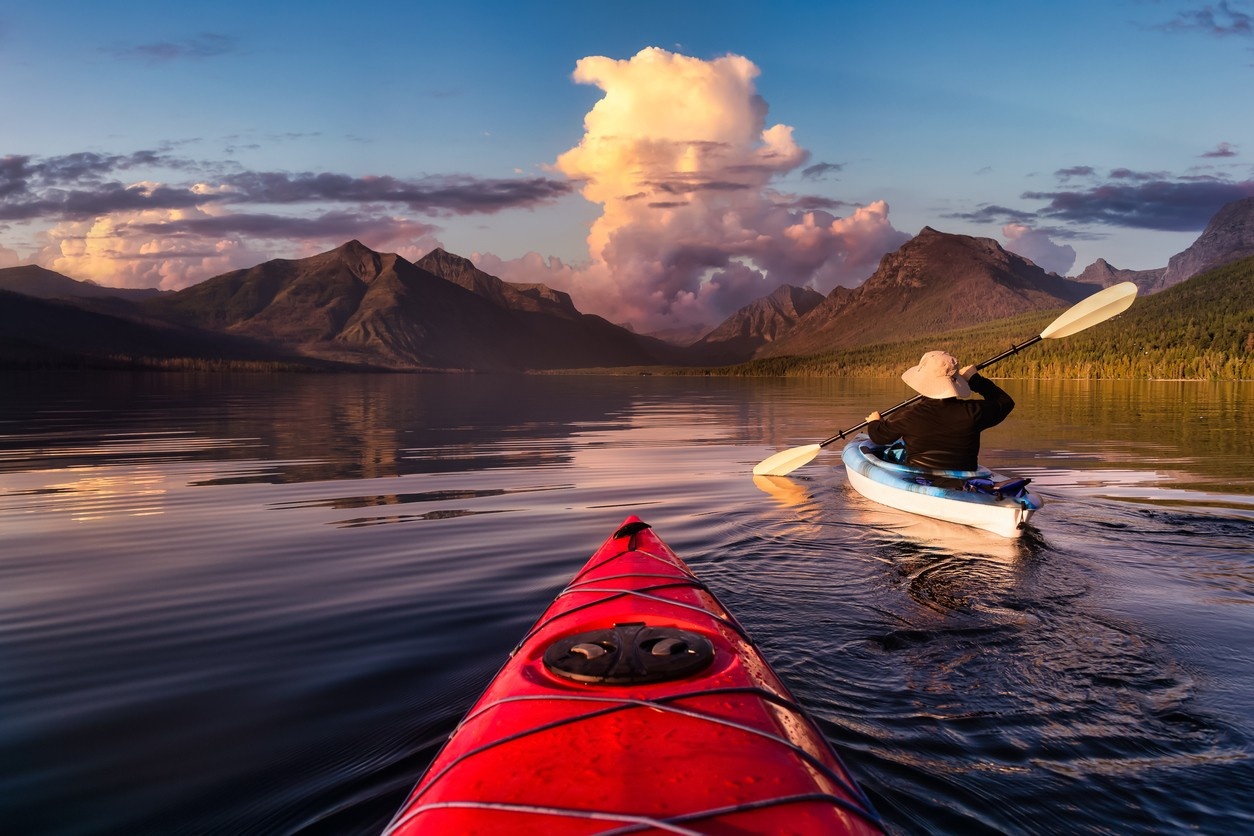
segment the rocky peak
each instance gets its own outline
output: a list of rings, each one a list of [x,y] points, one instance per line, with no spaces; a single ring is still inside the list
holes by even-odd
[[[337,253],[342,263],[358,278],[367,283],[378,277],[384,268],[384,257],[379,253],[367,247],[354,238],[333,252]]]
[[[1164,268],[1140,271],[1116,268],[1100,257],[1076,277],[1076,281],[1101,287],[1106,287],[1126,281],[1132,281],[1144,292],[1152,292],[1161,288],[1161,282],[1164,272]]]
[[[1213,269],[1254,254],[1254,196],[1226,204],[1211,220],[1202,234],[1189,248],[1171,258],[1161,281],[1160,289],[1172,286],[1208,270]]]
[[[467,258],[436,248],[414,263],[422,269],[488,299],[500,307],[516,310],[545,310],[573,317],[579,314],[568,294],[554,290],[541,283],[517,284],[506,282],[479,269]]]
[[[720,356],[727,362],[740,361],[748,358],[762,345],[773,341],[787,334],[802,317],[824,301],[823,295],[807,287],[800,287],[784,284],[769,295],[758,299],[743,307],[692,346],[693,351],[704,357]]]

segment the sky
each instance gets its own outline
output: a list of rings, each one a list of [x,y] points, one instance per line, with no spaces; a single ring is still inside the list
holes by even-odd
[[[1049,0],[1045,2],[684,2],[485,2],[221,2],[209,3],[0,2],[0,267],[34,264],[102,285],[176,289],[275,258],[304,258],[353,240],[413,260],[439,246],[510,282],[540,282],[569,293],[579,309],[646,332],[709,326],[784,283],[826,292],[865,281],[881,259],[924,228],[988,238],[1060,275],[1076,275],[1100,257],[1120,269],[1157,269],[1192,243],[1223,204],[1254,195],[1254,0]]]

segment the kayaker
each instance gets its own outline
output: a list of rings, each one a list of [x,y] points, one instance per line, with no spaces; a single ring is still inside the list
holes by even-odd
[[[958,359],[943,351],[929,351],[923,355],[919,363],[902,374],[902,381],[924,397],[888,417],[882,417],[878,411],[867,416],[867,434],[876,444],[890,444],[900,439],[905,442],[906,464],[929,469],[971,471],[977,469],[980,447],[980,432],[1004,421],[1014,407],[1014,400],[992,381],[979,375],[975,365],[959,369]],[[983,399],[970,399],[973,392],[981,395]]]

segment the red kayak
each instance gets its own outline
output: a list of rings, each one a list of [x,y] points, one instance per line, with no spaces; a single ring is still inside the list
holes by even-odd
[[[669,548],[634,515],[603,544],[528,633],[440,751],[385,834],[789,833],[796,834],[882,834],[881,820],[834,751],[751,642],[737,621]]]

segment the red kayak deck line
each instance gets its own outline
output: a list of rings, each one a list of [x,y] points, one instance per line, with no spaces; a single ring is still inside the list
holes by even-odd
[[[740,624],[641,519],[632,516],[604,543],[531,629],[435,758],[384,834],[791,833],[882,833],[880,819],[835,752],[751,642]]]

